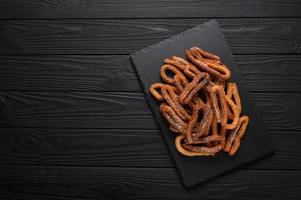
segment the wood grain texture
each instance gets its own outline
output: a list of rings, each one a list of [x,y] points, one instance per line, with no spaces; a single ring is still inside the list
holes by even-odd
[[[172,168],[174,167],[164,141],[159,130],[135,130],[105,129],[58,129],[24,128],[0,128],[0,164],[5,165],[36,166],[67,166],[124,167]],[[299,132],[273,131],[269,131],[268,133],[276,149],[274,154],[253,164],[245,166],[244,169],[250,169],[257,170],[261,169],[270,170],[297,170],[301,169],[301,149],[298,147],[301,142],[301,136]]]
[[[210,19],[154,19],[102,20],[6,20],[0,21],[0,54],[105,54],[129,54],[193,27]],[[301,41],[300,37],[301,29],[301,18],[245,18],[243,19],[218,19],[227,40],[234,54],[300,54],[301,50]]]
[[[273,56],[269,55],[236,55],[235,58],[241,74],[243,83],[247,86],[250,91],[271,92],[301,92],[301,56],[297,55],[294,56],[290,55],[277,55]]]
[[[158,129],[142,92],[137,93],[131,92],[31,92],[0,92],[0,127],[38,127],[61,128],[117,128],[124,129]],[[301,111],[300,107],[301,97],[301,93],[253,93],[253,99],[254,99],[258,114],[264,121],[268,130],[301,130]]]
[[[9,127],[38,127],[61,128],[141,128],[139,129],[157,128],[150,110],[142,93],[125,93],[119,92],[115,93],[109,92],[81,92],[73,93],[65,92],[61,93],[37,92],[4,92],[0,94],[1,108],[1,119],[0,126]]]
[[[11,90],[38,91],[141,91],[139,83],[128,56],[122,56],[118,55],[114,56],[83,56],[79,55],[73,56],[68,56],[42,55],[40,56],[8,56],[0,57],[0,90],[6,91]]]
[[[3,91],[90,91],[120,91],[124,92],[133,91],[141,91],[140,85],[136,75],[127,56],[122,56],[118,55],[108,56],[54,55],[42,55],[40,56],[4,56],[0,57],[0,90]],[[298,55],[234,55],[242,76],[242,80],[249,90],[255,92],[301,92],[301,70],[299,70],[301,63],[301,57]]]
[[[62,18],[135,18],[157,18],[174,17],[178,18],[183,17],[276,17],[274,16],[281,17],[295,17],[300,16],[300,9],[301,5],[300,1],[296,0],[283,1],[279,0],[272,0],[267,1],[263,0],[249,1],[230,0],[196,1],[190,0],[180,1],[174,0],[170,1],[164,0],[127,0],[129,1],[116,0],[112,1],[108,0],[97,1],[97,0],[82,1],[78,0],[62,0],[42,1],[26,0],[28,1],[16,0],[12,1],[8,0],[3,0],[0,4],[0,19],[20,19],[24,18],[29,19],[34,19],[49,18],[53,19]]]
[[[175,169],[157,168],[121,168],[91,167],[87,168],[75,167],[0,167],[0,177],[6,184],[0,184],[2,198],[9,196],[18,197],[24,199],[41,199],[53,197],[55,199],[161,199],[244,199],[297,199],[301,198],[299,191],[301,178],[300,171],[281,171],[277,170],[273,171],[261,170],[237,170],[200,185],[187,190],[182,186],[176,173]]]

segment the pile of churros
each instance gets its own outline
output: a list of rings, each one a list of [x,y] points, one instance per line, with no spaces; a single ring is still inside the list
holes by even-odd
[[[231,77],[231,72],[227,66],[221,62],[220,57],[197,47],[193,47],[185,51],[188,59],[174,56],[165,59],[160,71],[160,75],[163,81],[162,83],[155,83],[151,85],[150,92],[157,100],[161,102],[160,107],[161,113],[169,124],[169,129],[176,134],[175,143],[176,149],[182,154],[186,156],[211,156],[215,155],[222,150],[232,156],[236,153],[240,145],[241,140],[244,135],[249,122],[249,117],[245,115],[241,116],[242,106],[236,83],[228,82]]]

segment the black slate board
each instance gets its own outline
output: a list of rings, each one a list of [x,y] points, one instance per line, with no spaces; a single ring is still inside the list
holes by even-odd
[[[131,60],[135,67],[141,84],[145,93],[149,104],[154,114],[156,120],[161,130],[169,148],[171,156],[175,162],[178,171],[183,183],[186,187],[190,187],[194,185],[217,176],[245,164],[267,155],[274,151],[272,146],[265,133],[265,128],[261,119],[256,116],[251,95],[241,82],[240,73],[236,65],[230,49],[218,24],[214,19],[186,31],[135,53],[131,55]],[[234,157],[229,156],[223,152],[214,157],[186,157],[177,152],[174,143],[175,134],[170,131],[165,120],[161,115],[159,109],[159,103],[149,94],[149,88],[152,83],[161,82],[159,72],[165,58],[175,55],[186,58],[184,51],[194,45],[214,53],[220,56],[222,60],[230,69],[232,73],[231,80],[237,83],[241,98],[242,104],[242,114],[247,114],[250,118],[250,122],[245,136],[242,141],[240,148]]]

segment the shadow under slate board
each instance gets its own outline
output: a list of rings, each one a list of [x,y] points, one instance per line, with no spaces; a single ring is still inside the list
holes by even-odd
[[[137,72],[141,84],[154,115],[169,148],[169,151],[176,165],[176,167],[184,186],[189,187],[205,181],[245,164],[253,161],[269,154],[273,152],[273,148],[265,133],[266,131],[263,122],[256,115],[253,102],[250,93],[244,86],[241,81],[240,73],[236,65],[230,49],[218,24],[214,19],[170,38],[146,48],[131,55],[131,60]],[[149,89],[152,83],[161,82],[160,75],[160,70],[165,58],[175,55],[186,58],[185,54],[185,50],[193,46],[197,46],[220,56],[222,60],[230,69],[232,73],[231,81],[236,82],[240,93],[242,104],[242,114],[250,116],[250,122],[246,133],[242,141],[240,148],[234,157],[230,157],[227,153],[221,152],[215,156],[191,157],[187,157],[177,152],[174,142],[176,134],[170,131],[167,123],[160,113],[159,104],[149,93]]]

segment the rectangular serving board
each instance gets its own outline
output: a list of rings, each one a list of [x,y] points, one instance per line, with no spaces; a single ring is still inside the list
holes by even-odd
[[[241,76],[226,40],[216,20],[211,20],[179,34],[141,50],[131,55],[130,58],[138,75],[140,82],[156,121],[161,130],[169,150],[170,154],[174,161],[179,175],[183,183],[187,188],[213,178],[230,171],[243,165],[252,162],[273,152],[273,146],[267,136],[263,121],[255,114],[255,109],[251,95],[247,88],[243,84],[241,80]],[[220,56],[222,60],[230,69],[232,73],[231,81],[236,82],[240,94],[242,105],[242,115],[248,115],[250,118],[250,122],[238,152],[231,158],[227,153],[222,152],[215,156],[203,157],[187,157],[177,152],[174,142],[176,134],[170,131],[168,124],[160,113],[159,107],[160,103],[153,98],[149,92],[151,84],[162,81],[160,77],[160,70],[165,58],[175,55],[176,56],[187,58],[184,51],[194,46],[196,46]]]

